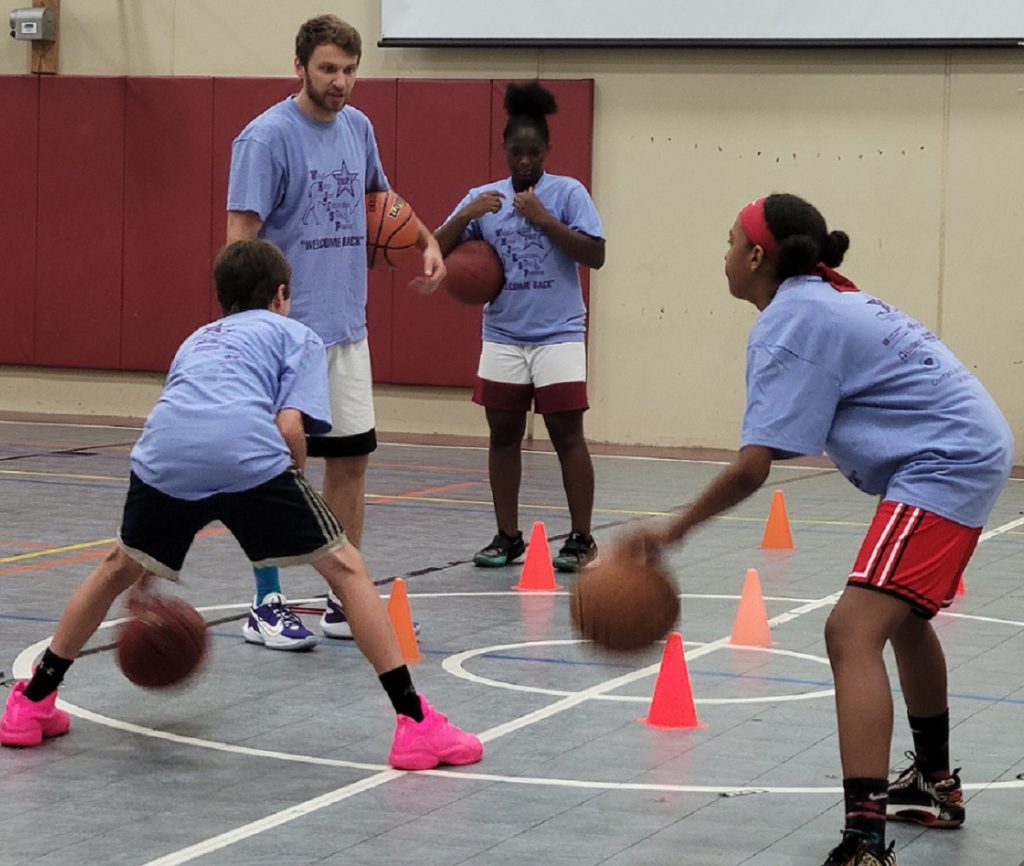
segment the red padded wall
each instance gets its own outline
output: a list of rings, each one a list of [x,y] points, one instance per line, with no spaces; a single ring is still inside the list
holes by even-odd
[[[395,186],[413,203],[422,221],[431,229],[438,227],[471,187],[490,181],[488,162],[492,132],[489,81],[403,80],[398,86],[398,174],[401,184]],[[444,386],[473,384],[480,347],[481,308],[461,305],[442,291],[424,297],[407,286],[421,264],[417,262],[395,269],[395,302],[393,314],[393,382]]]
[[[49,77],[40,80],[38,248],[35,347],[36,365],[107,369],[120,369],[124,160],[125,78]]]
[[[352,96],[352,105],[365,113],[373,124],[382,163],[391,186],[401,192],[396,176],[397,82],[392,79],[366,79],[357,81]],[[370,272],[368,284],[367,320],[374,381],[393,382],[393,356],[390,350],[395,292],[393,274],[389,271]]]
[[[210,265],[213,86],[210,78],[151,78],[128,78],[126,94],[124,272],[123,303],[122,368],[132,370],[166,370],[180,342],[208,319],[208,304],[211,293]]]
[[[4,166],[3,205],[0,209],[0,236],[3,240],[4,263],[3,276],[3,314],[0,318],[0,364],[32,364],[34,355],[34,320],[36,300],[36,244],[38,161],[38,78],[30,76],[0,77],[0,103],[3,107],[3,121],[0,125],[0,166]]]
[[[121,78],[0,76],[0,93],[7,116],[19,119],[0,128],[0,154],[8,171],[0,230],[7,243],[6,274],[17,291],[9,293],[0,346],[0,362],[102,369],[164,370],[181,339],[203,322],[220,315],[210,282],[210,264],[224,242],[226,193],[231,141],[254,116],[298,89],[293,78]],[[500,143],[504,81],[368,80],[358,82],[352,102],[373,120],[384,166],[393,187],[409,200],[428,227],[435,228],[470,188],[507,175]],[[407,286],[420,263],[371,274],[368,315],[376,382],[447,386],[472,384],[479,349],[480,309],[462,307],[443,294],[422,298]],[[545,81],[560,100],[560,112],[551,119],[553,142],[547,168],[590,182],[593,99],[592,81]]]

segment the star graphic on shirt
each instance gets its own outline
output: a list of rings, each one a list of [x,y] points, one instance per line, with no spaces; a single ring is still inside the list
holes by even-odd
[[[522,248],[524,252],[534,246],[540,249],[544,249],[543,234],[540,230],[531,225],[517,230],[522,239]]]
[[[346,163],[343,161],[340,171],[331,172],[336,181],[338,186],[337,193],[348,191],[351,195],[355,196],[355,182],[359,177],[358,173],[348,171]]]

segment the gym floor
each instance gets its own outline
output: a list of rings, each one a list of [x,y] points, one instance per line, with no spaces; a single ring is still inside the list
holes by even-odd
[[[478,765],[419,773],[392,772],[385,763],[393,728],[393,713],[369,666],[350,642],[326,640],[309,653],[274,652],[244,643],[240,630],[253,588],[248,563],[229,534],[214,525],[196,540],[177,589],[209,621],[213,653],[201,677],[179,691],[149,692],[130,685],[118,672],[105,627],[70,671],[60,695],[73,718],[71,733],[35,749],[0,751],[0,864],[130,864],[418,866],[676,866],[819,866],[840,835],[842,794],[830,676],[821,632],[876,504],[819,462],[776,465],[767,487],[745,504],[703,528],[671,557],[683,599],[679,628],[701,727],[662,731],[643,724],[653,693],[662,647],[631,657],[608,657],[573,636],[566,592],[515,592],[522,566],[482,570],[470,558],[494,533],[483,447],[388,442],[370,460],[364,550],[384,596],[393,577],[404,576],[424,658],[411,667],[418,689],[457,724],[481,735],[487,752]],[[1024,658],[1024,486],[1010,480],[965,577],[966,592],[936,621],[950,665],[953,766],[963,766],[968,820],[957,832],[890,824],[900,866],[1022,866]],[[23,678],[47,643],[69,593],[109,547],[119,521],[135,428],[0,422],[0,579],[0,671]],[[600,453],[594,456],[597,479],[596,538],[606,545],[630,520],[666,513],[688,501],[721,467],[716,461]],[[543,520],[553,552],[569,529],[556,457],[542,448],[524,455],[522,529]],[[769,650],[728,645],[745,573],[757,568],[775,643]],[[783,489],[795,550],[759,549],[773,491]],[[284,591],[308,610],[322,605],[325,587],[311,568],[283,571]],[[911,742],[898,692],[892,766],[902,767]],[[319,485],[321,468],[312,460],[309,475]]]

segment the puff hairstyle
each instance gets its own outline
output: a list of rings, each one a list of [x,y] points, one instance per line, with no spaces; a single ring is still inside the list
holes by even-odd
[[[849,237],[845,232],[837,230],[829,231],[823,216],[813,205],[795,195],[787,194],[774,194],[767,197],[764,206],[765,216],[768,226],[778,243],[776,257],[775,276],[780,281],[796,275],[812,272],[819,262],[834,268],[841,264],[850,243]]]
[[[503,132],[503,140],[507,140],[517,129],[524,127],[536,129],[545,143],[550,145],[550,133],[546,117],[557,112],[557,102],[553,94],[537,81],[533,81],[522,84],[511,83],[507,86],[504,99],[504,106],[508,119]]]

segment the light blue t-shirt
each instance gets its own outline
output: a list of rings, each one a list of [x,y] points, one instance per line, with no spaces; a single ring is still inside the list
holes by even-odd
[[[281,409],[295,409],[303,413],[306,433],[328,433],[331,420],[327,389],[326,352],[321,339],[304,325],[267,310],[253,310],[230,315],[199,329],[184,341],[174,357],[161,397],[147,419],[141,436],[131,452],[132,471],[145,483],[178,499],[196,500],[218,493],[251,489],[283,473],[292,464],[292,456],[274,420]]]
[[[504,265],[505,283],[497,297],[483,308],[483,337],[485,341],[507,344],[547,344],[584,341],[586,310],[582,295],[578,264],[554,245],[544,232],[515,211],[512,205],[515,195],[510,177],[500,181],[472,189],[453,211],[449,218],[484,191],[499,191],[505,196],[500,210],[470,222],[459,240],[484,239],[496,250]],[[596,238],[604,238],[601,221],[591,198],[583,184],[574,178],[543,173],[533,190],[545,208],[568,227]]]
[[[747,359],[747,401],[741,444],[771,447],[779,458],[827,453],[846,477],[862,491],[924,509],[973,528],[984,524],[1008,477],[1012,462],[1013,440],[1009,425],[985,388],[934,334],[898,309],[864,292],[838,292],[817,276],[786,279],[750,331]]]
[[[264,221],[259,235],[281,247],[292,268],[292,317],[313,329],[327,345],[365,340],[367,287],[365,193],[389,189],[370,121],[364,114],[347,104],[331,123],[316,122],[301,111],[294,98],[288,98],[268,109],[248,124],[233,143],[227,202],[228,211],[253,211]]]

